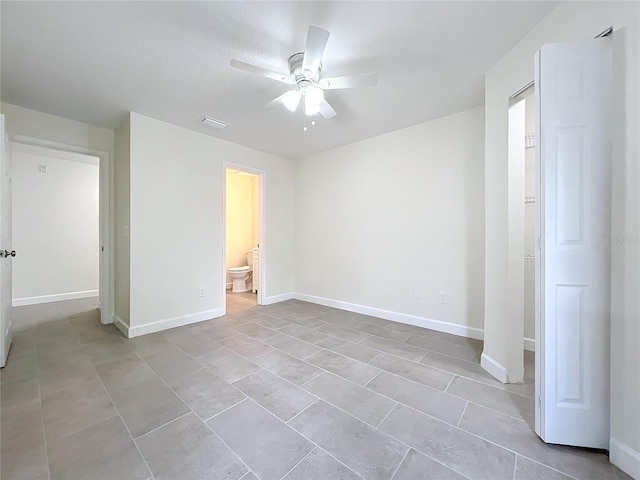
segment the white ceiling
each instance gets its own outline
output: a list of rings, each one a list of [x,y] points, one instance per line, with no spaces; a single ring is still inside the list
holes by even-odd
[[[527,1],[325,2],[2,2],[1,8],[1,99],[6,102],[114,130],[129,110],[273,154],[294,158],[343,145],[483,104],[483,74],[559,2]],[[328,91],[325,96],[338,113],[334,119],[317,119],[317,125],[303,133],[303,110],[292,114],[281,107],[271,110],[262,109],[265,104],[288,89],[287,85],[229,67],[229,61],[233,58],[286,74],[288,57],[303,50],[309,24],[319,25],[331,32],[323,60],[323,75],[329,77],[377,71],[380,79],[376,87]],[[204,113],[231,124],[222,132],[197,123]]]

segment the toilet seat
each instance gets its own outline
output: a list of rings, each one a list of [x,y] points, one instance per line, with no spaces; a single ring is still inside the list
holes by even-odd
[[[239,273],[251,271],[251,266],[242,266],[240,267],[233,267],[228,269],[229,272]]]

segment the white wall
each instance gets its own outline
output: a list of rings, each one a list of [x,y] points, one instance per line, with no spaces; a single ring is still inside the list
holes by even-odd
[[[257,184],[255,177],[246,175],[238,174],[236,170],[226,169],[226,268],[243,266],[247,265],[247,251],[256,245],[253,241],[257,234],[254,230],[254,219],[258,215],[254,210],[254,200],[257,196],[255,191]],[[227,273],[227,285],[233,281]]]
[[[222,314],[225,283],[225,270],[223,224],[223,203],[224,161],[264,170],[266,186],[266,237],[263,252],[266,265],[266,301],[274,301],[279,295],[290,296],[293,290],[293,161],[266,154],[131,112],[130,175],[130,299],[130,335],[136,335]],[[199,287],[206,287],[206,297],[199,297]]]
[[[13,305],[25,305],[98,295],[99,279],[99,158],[80,155],[66,155],[62,152],[14,144],[12,156],[13,216],[13,246],[20,253],[13,261]],[[40,171],[44,167],[46,172]]]
[[[378,309],[372,313],[405,321],[436,320],[444,323],[438,327],[481,337],[483,304],[483,109],[479,107],[298,160],[296,180],[296,291],[314,301],[330,300]],[[448,304],[439,303],[439,291],[447,291]],[[419,299],[414,298],[414,289],[419,289]]]
[[[524,283],[524,337],[530,340],[535,339],[535,262],[531,261],[524,264],[524,272],[525,276]],[[535,256],[536,250],[535,231],[536,203],[525,204],[524,224],[525,242],[524,251],[525,255]],[[535,148],[525,149],[525,196],[535,196],[535,189],[536,185],[535,176]],[[535,94],[531,94],[525,100],[525,134],[535,134],[535,121],[536,113]]]
[[[611,391],[611,461],[628,470],[634,468],[635,477],[640,477],[640,380],[637,367],[640,363],[640,300],[637,293],[640,289],[640,199],[639,134],[640,129],[639,66],[640,53],[638,26],[640,14],[638,2],[562,2],[485,74],[485,228],[486,232],[485,249],[485,353],[510,370],[509,345],[516,340],[508,339],[508,304],[504,296],[508,286],[506,245],[509,237],[507,221],[507,122],[508,97],[533,79],[533,56],[543,43],[590,39],[609,26],[613,26],[614,61],[613,160],[613,238],[617,239],[612,246]]]
[[[117,326],[128,328],[130,316],[130,236],[129,232],[130,218],[130,119],[129,115],[115,131],[114,183],[115,196],[114,201],[114,245],[115,257],[114,266],[115,288],[114,292],[115,300],[115,320]],[[125,228],[128,233],[124,235]]]

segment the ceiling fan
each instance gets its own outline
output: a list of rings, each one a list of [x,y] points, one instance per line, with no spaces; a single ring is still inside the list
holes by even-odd
[[[334,117],[336,112],[324,97],[324,91],[334,89],[345,89],[366,86],[375,86],[377,82],[377,73],[368,73],[356,75],[325,78],[321,77],[322,63],[322,58],[329,36],[329,31],[314,25],[310,25],[308,31],[304,52],[293,54],[288,61],[289,73],[285,75],[237,60],[231,60],[230,65],[236,68],[260,75],[295,87],[268,103],[267,107],[283,105],[290,111],[296,111],[302,99],[304,100],[305,115],[310,116],[319,113],[326,119]]]

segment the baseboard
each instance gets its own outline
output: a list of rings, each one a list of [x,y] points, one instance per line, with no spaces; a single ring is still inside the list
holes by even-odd
[[[499,363],[485,353],[482,353],[481,358],[481,366],[490,374],[498,380],[504,383],[508,383],[508,379],[507,370],[504,366]]]
[[[131,338],[168,329],[200,322],[225,315],[223,308],[218,308],[189,315],[164,319],[142,325],[132,326],[134,327],[129,326],[127,336]]]
[[[263,306],[264,305],[268,305],[296,298],[294,293],[290,292],[288,293],[283,294],[267,297],[264,300]]]
[[[114,313],[113,318],[113,324],[127,337],[129,337],[129,326],[126,322],[116,315]]]
[[[524,350],[531,351],[535,352],[535,339],[530,338],[528,337],[524,337]]]
[[[87,291],[70,292],[66,293],[31,297],[18,298],[12,300],[12,305],[13,307],[30,305],[62,301],[86,298],[99,296],[99,290],[89,290]]]
[[[456,324],[398,312],[390,311],[373,307],[346,302],[305,294],[295,293],[293,298],[303,301],[314,303],[331,307],[397,322],[431,329],[456,335],[482,340],[484,335],[483,330],[478,328],[465,326]]]
[[[609,456],[610,462],[636,480],[640,480],[640,453],[618,440],[610,437]]]
[[[227,284],[226,282],[226,288],[227,290],[231,290],[232,288],[232,284],[233,286],[232,282],[228,282]]]

